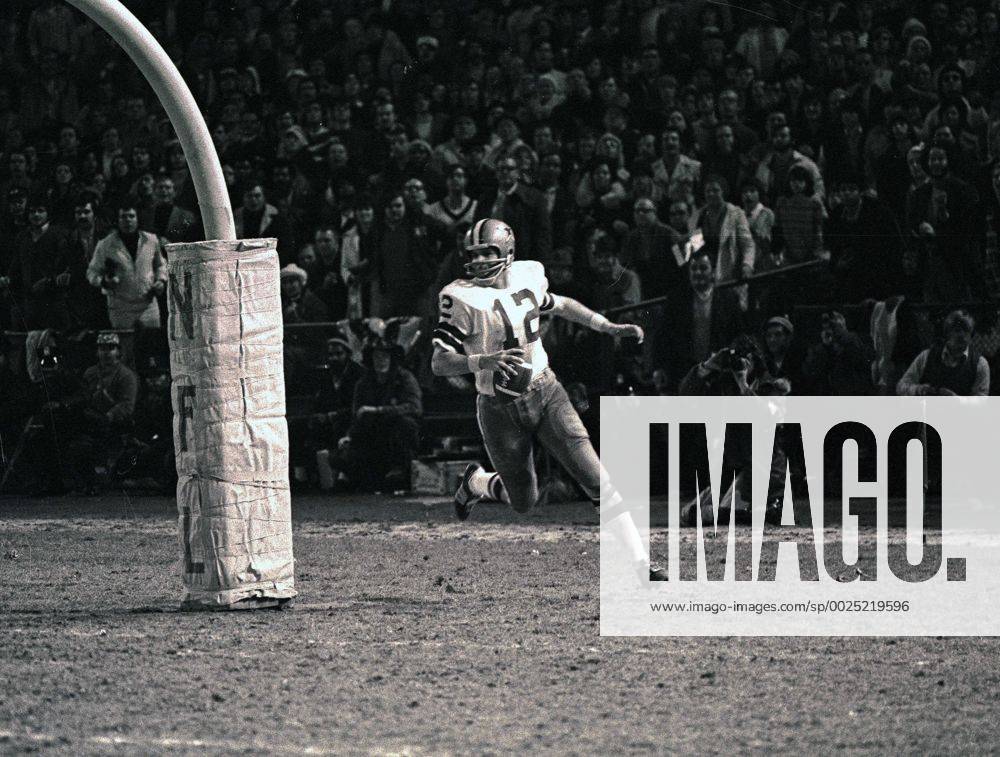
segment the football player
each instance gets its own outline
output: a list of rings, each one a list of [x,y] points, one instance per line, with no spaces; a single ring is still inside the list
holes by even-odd
[[[533,459],[533,440],[535,436],[577,481],[597,508],[603,492],[613,507],[622,501],[611,485],[584,426],[564,390],[549,367],[547,355],[541,343],[539,323],[542,314],[556,315],[606,334],[642,340],[645,335],[638,325],[614,323],[573,299],[549,293],[543,264],[533,261],[514,261],[515,239],[510,225],[495,219],[481,219],[470,228],[465,237],[467,279],[456,279],[439,293],[440,320],[433,334],[432,372],[442,377],[474,373],[477,390],[477,415],[485,446],[496,472],[491,474],[476,464],[468,466],[454,500],[457,518],[465,520],[478,500],[486,498],[509,503],[519,512],[528,512],[538,500],[539,490]],[[650,580],[666,581],[666,572],[651,565],[631,516],[626,512],[611,520],[610,528],[629,550],[642,576],[648,567]]]

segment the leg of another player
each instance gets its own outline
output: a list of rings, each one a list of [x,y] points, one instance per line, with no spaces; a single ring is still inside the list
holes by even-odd
[[[594,449],[587,432],[563,387],[556,381],[550,389],[545,412],[537,433],[541,442],[557,459],[584,490],[597,509],[601,507],[602,496],[607,507],[615,509],[622,503],[621,495],[615,490]],[[650,580],[666,580],[666,574],[658,568],[650,565],[650,560],[630,513],[623,511],[608,523],[609,530],[627,549],[641,574],[649,567]]]

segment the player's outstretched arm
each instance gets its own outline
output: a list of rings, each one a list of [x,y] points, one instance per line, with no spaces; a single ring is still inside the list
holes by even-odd
[[[596,331],[614,336],[635,338],[641,343],[644,338],[644,333],[642,328],[634,324],[619,324],[611,321],[601,314],[592,310],[573,298],[557,295],[552,295],[554,303],[550,313],[560,316],[568,320],[588,327]]]
[[[436,346],[432,355],[432,372],[438,376],[452,376],[476,372],[482,370],[495,371],[500,370],[513,379],[517,374],[517,366],[523,363],[524,350],[519,348],[504,350],[495,353],[472,355],[465,355]]]

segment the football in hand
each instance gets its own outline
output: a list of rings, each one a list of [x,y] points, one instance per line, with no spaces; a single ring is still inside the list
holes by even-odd
[[[527,389],[532,377],[532,367],[530,363],[523,363],[517,366],[517,374],[513,377],[509,377],[502,371],[498,370],[494,372],[493,383],[495,394],[498,398],[514,399],[519,396]]]

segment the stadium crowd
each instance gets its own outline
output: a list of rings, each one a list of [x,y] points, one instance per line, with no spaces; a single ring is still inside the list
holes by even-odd
[[[432,398],[472,392],[468,381],[433,379],[427,365],[438,289],[463,273],[461,243],[468,226],[484,216],[504,219],[516,233],[518,258],[542,261],[553,291],[643,325],[649,338],[634,349],[560,321],[543,333],[550,360],[583,409],[589,397],[609,393],[985,394],[996,376],[1000,163],[1000,12],[993,0],[889,0],[717,3],[700,0],[226,0],[148,0],[128,3],[177,63],[205,115],[229,185],[238,236],[278,238],[289,398],[293,457],[323,489],[343,483],[406,488],[408,462],[422,446],[420,417]],[[62,485],[91,489],[94,469],[170,452],[169,371],[164,340],[166,244],[203,238],[189,167],[163,110],[125,54],[83,16],[58,0],[9,0],[0,10],[0,328],[8,333],[0,364],[0,426],[5,470],[12,457],[69,466]],[[112,461],[95,461],[82,452],[94,437],[116,451]]]

